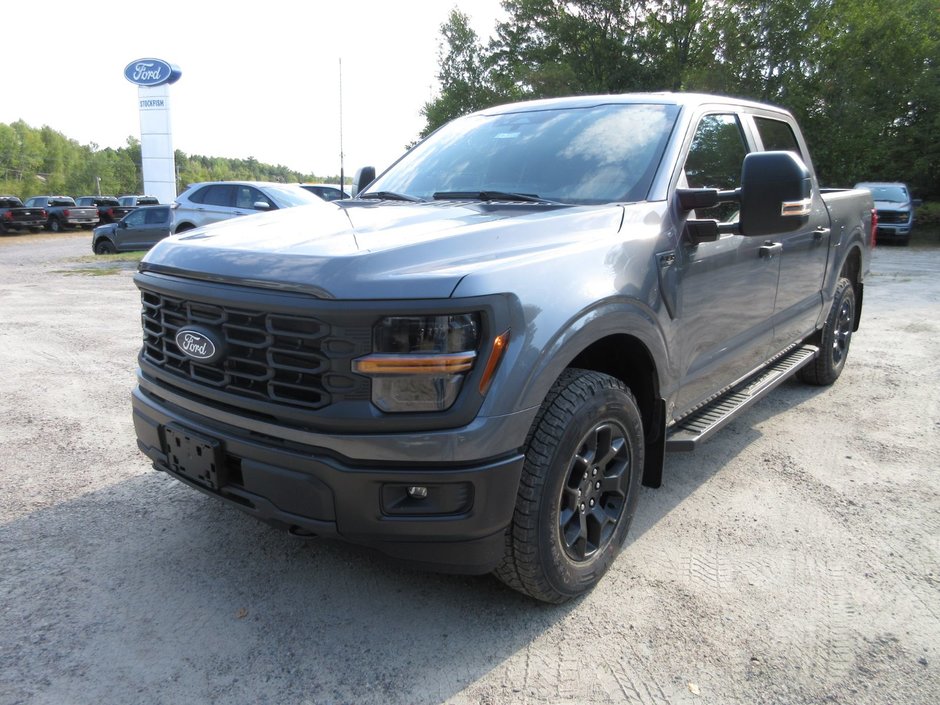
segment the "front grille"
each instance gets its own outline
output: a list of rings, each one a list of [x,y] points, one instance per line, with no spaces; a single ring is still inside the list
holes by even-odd
[[[330,359],[322,347],[331,332],[327,323],[310,316],[264,312],[186,300],[142,290],[143,358],[164,371],[203,386],[251,399],[308,410],[322,409],[331,403],[333,390],[350,391],[357,385],[355,379],[345,375],[330,374]],[[185,356],[175,342],[176,334],[182,327],[194,325],[210,329],[224,340],[224,354],[218,362],[205,364]]]
[[[878,211],[878,217],[879,223],[888,224],[906,224],[909,219],[909,213],[901,211]]]

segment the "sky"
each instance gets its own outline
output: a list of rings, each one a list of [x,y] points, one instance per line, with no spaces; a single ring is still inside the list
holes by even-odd
[[[440,28],[454,6],[467,14],[482,41],[494,33],[497,20],[504,17],[499,0],[349,0],[326,2],[320,0],[200,1],[119,2],[92,0],[82,3],[38,0],[23,17],[23,30],[7,22],[0,48],[0,69],[7,78],[0,96],[0,124],[23,120],[35,129],[46,125],[83,144],[96,144],[99,148],[124,146],[128,136],[140,137],[137,87],[123,77],[124,66],[136,59],[155,56],[181,68],[183,77],[169,88],[174,148],[189,154],[254,159],[321,176],[340,174],[340,97],[342,93],[342,150],[345,175],[368,163],[381,170],[393,162],[425,126],[420,109],[438,91]],[[44,17],[35,31],[26,31],[38,18]]]

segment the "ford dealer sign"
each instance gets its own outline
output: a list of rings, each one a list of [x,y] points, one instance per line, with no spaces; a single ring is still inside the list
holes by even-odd
[[[181,77],[181,71],[178,67],[160,59],[150,58],[145,58],[130,62],[124,69],[124,77],[132,83],[143,86],[155,86],[174,83]]]

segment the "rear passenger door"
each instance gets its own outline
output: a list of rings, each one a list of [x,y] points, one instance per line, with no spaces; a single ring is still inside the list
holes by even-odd
[[[814,184],[811,211],[807,224],[797,230],[767,238],[768,242],[782,244],[783,250],[780,256],[780,276],[774,314],[774,352],[783,349],[813,332],[822,306],[822,289],[825,277],[831,237],[829,214],[816,184]],[[805,151],[801,147],[791,126],[784,120],[754,115],[753,120],[764,151],[792,151],[809,165]]]
[[[170,218],[169,207],[149,207],[144,210],[144,223],[140,233],[140,244],[142,249],[148,249],[169,234]]]
[[[236,184],[211,184],[199,190],[190,197],[195,206],[197,225],[200,226],[228,219],[235,215],[235,206]]]
[[[678,316],[676,334],[681,380],[675,411],[678,417],[764,363],[772,341],[772,322],[780,259],[761,256],[762,239],[729,233],[721,234],[716,241],[695,244],[686,232],[676,253],[678,284]],[[742,162],[751,148],[740,118],[732,111],[703,114],[698,120],[679,177],[677,187],[731,189],[739,188]],[[739,217],[736,204],[722,204],[716,207],[690,213],[690,219],[715,219],[722,223],[735,223]]]

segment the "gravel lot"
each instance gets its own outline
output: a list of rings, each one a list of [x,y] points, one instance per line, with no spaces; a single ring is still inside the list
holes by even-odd
[[[866,291],[863,327],[855,336],[846,372],[831,390],[787,383],[694,454],[669,456],[663,489],[644,490],[629,541],[609,575],[591,595],[559,608],[532,603],[489,577],[458,577],[416,572],[339,543],[294,540],[153,470],[135,448],[129,402],[140,335],[132,263],[88,262],[89,234],[0,237],[0,574],[0,705],[134,703],[422,704],[619,703],[670,705],[689,703],[938,703],[940,691],[940,247],[878,247]]]

